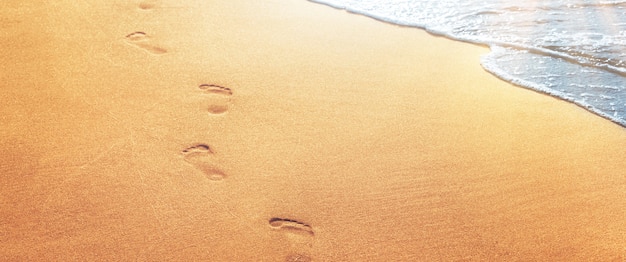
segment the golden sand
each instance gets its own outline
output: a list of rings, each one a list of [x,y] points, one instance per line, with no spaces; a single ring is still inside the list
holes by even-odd
[[[11,261],[156,261],[486,261],[620,261],[626,259],[626,130],[571,104],[505,83],[482,70],[478,59],[488,49],[432,36],[418,29],[398,27],[302,0],[232,1],[119,1],[9,1],[0,2],[0,174],[0,260]]]

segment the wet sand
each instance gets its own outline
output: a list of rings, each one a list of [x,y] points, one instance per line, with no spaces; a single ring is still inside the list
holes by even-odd
[[[433,36],[417,29],[399,27],[301,0],[277,1],[103,1],[28,3],[10,0],[0,4],[0,149],[0,261],[129,261],[311,261],[590,261],[620,261],[626,259],[626,129],[571,104],[505,83],[482,70],[478,59],[488,49]]]

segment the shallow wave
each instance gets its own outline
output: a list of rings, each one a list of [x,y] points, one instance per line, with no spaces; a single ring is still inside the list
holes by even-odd
[[[549,73],[534,78],[523,78],[519,75],[526,75],[515,70],[506,70],[506,66],[502,65],[503,57],[509,55],[511,51],[506,48],[496,46],[492,48],[492,52],[481,57],[481,64],[485,70],[491,73],[501,79],[510,83],[556,97],[576,104],[592,112],[610,120],[622,126],[626,127],[626,120],[622,117],[626,116],[626,96],[623,89],[618,86],[608,85],[598,85],[578,84],[575,79],[565,84],[572,88],[559,90],[559,86],[552,83],[562,75]],[[594,89],[601,90],[600,92],[586,92],[591,85]],[[568,76],[573,79],[576,73],[569,73]],[[537,70],[549,70],[547,67],[545,68],[537,68]],[[603,74],[602,71],[595,69],[597,73]],[[544,81],[534,81],[541,78]],[[527,52],[523,50],[517,52]]]

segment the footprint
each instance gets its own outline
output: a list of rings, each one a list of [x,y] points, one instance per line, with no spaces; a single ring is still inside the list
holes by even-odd
[[[198,86],[207,96],[208,104],[209,102],[207,109],[210,114],[223,114],[227,112],[229,108],[231,102],[232,90],[228,88],[217,85],[209,84],[202,84]]]
[[[302,261],[311,261],[311,256],[310,256],[312,249],[314,232],[311,226],[305,223],[296,220],[283,218],[274,217],[268,221],[271,228],[280,232],[284,232],[284,241],[290,245],[290,249],[294,251],[285,258],[285,261],[289,262]]]
[[[137,47],[146,51],[152,54],[158,55],[167,53],[166,49],[159,47],[151,43],[150,35],[149,37],[145,32],[137,31],[130,34],[126,35],[126,42],[131,45]]]
[[[157,0],[142,0],[138,5],[139,9],[144,10],[150,10],[155,8],[156,7],[157,7],[159,1]]]
[[[185,161],[196,167],[196,168],[200,170],[206,175],[208,179],[216,181],[223,180],[227,175],[215,165],[214,157],[214,153],[212,149],[208,145],[204,144],[197,144],[195,145],[183,150],[182,153]]]

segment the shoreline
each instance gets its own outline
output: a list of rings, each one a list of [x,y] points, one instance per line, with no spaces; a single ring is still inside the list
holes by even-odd
[[[6,3],[7,22],[0,23],[3,73],[1,114],[0,195],[0,258],[7,260],[112,260],[310,261],[555,260],[617,260],[625,258],[626,171],[626,130],[569,102],[506,83],[482,69],[478,58],[489,50],[410,27],[401,27],[342,12],[310,1],[224,1],[119,1],[109,3],[64,1],[39,5]]]
[[[504,71],[486,67],[481,63],[485,70],[494,76],[512,85],[525,89],[556,98],[565,102],[574,104],[591,113],[606,119],[626,129],[626,121],[611,116],[594,107],[593,105],[570,98],[558,91],[543,87],[533,87],[531,83],[524,84],[525,80],[517,81],[510,80],[514,78]],[[394,23],[373,15],[371,16],[349,10],[344,7],[340,7],[329,3],[321,2],[315,2],[315,0],[307,0],[308,2],[329,7],[333,9],[346,12],[350,14],[361,16],[383,23],[393,26],[411,28],[424,31],[429,34],[435,37],[441,37],[456,41],[490,49],[495,43],[490,44],[461,38],[456,38],[445,33],[440,33],[430,30],[423,26]],[[552,56],[571,62],[575,61],[575,58],[548,52]],[[609,72],[621,75],[625,75],[625,72],[609,67],[599,67]],[[496,44],[501,47],[508,47],[519,48],[520,46],[508,43],[501,42]],[[547,51],[538,51],[532,47],[521,47],[523,49],[527,49],[532,52],[544,53]]]

